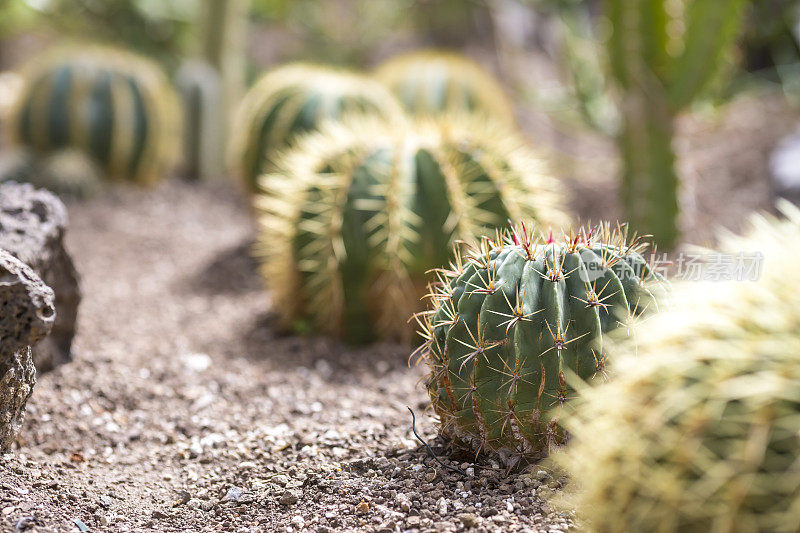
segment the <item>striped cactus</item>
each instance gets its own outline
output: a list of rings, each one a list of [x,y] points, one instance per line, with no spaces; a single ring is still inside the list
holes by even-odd
[[[426,50],[396,57],[388,61],[377,69],[376,76],[394,92],[408,112],[417,115],[436,115],[445,112],[480,112],[490,116],[494,119],[510,125],[514,124],[513,106],[506,97],[502,88],[492,75],[475,62],[459,54],[430,50]]]
[[[274,169],[274,159],[279,152],[288,148],[297,134],[315,130],[324,120],[337,120],[348,114],[375,114],[391,120],[402,115],[402,110],[390,92],[377,82],[363,76],[343,70],[305,64],[291,64],[277,69],[267,74],[249,91],[240,107],[235,122],[235,133],[230,152],[230,161],[249,190],[255,191],[257,177],[264,171]]]
[[[559,225],[565,220],[558,181],[544,172],[542,163],[508,128],[471,115],[439,121],[424,119],[414,125],[363,119],[344,124],[328,123],[316,134],[305,138],[279,162],[279,172],[259,180],[264,193],[255,200],[261,227],[257,253],[263,258],[262,272],[272,289],[277,309],[286,325],[307,320],[318,330],[357,343],[378,338],[409,338],[412,332],[407,319],[420,308],[428,271],[450,261],[453,243],[505,225],[508,219],[533,218],[541,225]]]
[[[7,125],[11,141],[44,154],[66,148],[79,149],[90,155],[110,179],[149,183],[156,181],[168,171],[176,153],[179,128],[176,99],[165,77],[155,65],[128,52],[106,48],[94,47],[61,51],[35,62],[25,73],[25,86]]]

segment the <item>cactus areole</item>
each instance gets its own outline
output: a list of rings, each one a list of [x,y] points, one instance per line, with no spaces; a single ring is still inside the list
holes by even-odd
[[[434,410],[441,420],[441,433],[476,452],[497,451],[506,463],[544,456],[550,447],[564,442],[564,432],[558,425],[560,411],[573,393],[566,381],[570,372],[588,381],[605,373],[606,354],[602,343],[603,335],[650,309],[655,309],[664,287],[662,276],[655,273],[642,254],[647,245],[641,237],[628,242],[626,228],[604,225],[567,234],[562,242],[550,236],[538,243],[524,225],[494,240],[484,239],[438,273],[439,282],[431,286],[432,309],[418,316],[426,342],[419,350],[431,370],[426,383]]]

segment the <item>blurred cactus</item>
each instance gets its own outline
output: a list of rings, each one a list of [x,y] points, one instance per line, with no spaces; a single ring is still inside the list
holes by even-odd
[[[748,0],[607,0],[606,12],[614,30],[608,42],[612,75],[620,89],[620,107],[623,125],[617,141],[623,162],[622,197],[627,217],[633,228],[654,235],[657,242],[668,248],[674,247],[678,238],[678,180],[672,143],[676,115],[690,104],[713,79],[740,30],[743,9]]]
[[[277,69],[267,74],[249,91],[240,107],[235,120],[234,136],[230,149],[230,161],[249,190],[255,190],[256,179],[264,171],[274,170],[273,166],[276,155],[290,146],[296,135],[317,129],[324,120],[337,120],[348,114],[376,114],[388,119],[398,119],[402,114],[402,109],[390,92],[377,82],[358,74],[343,70],[304,64],[291,64]]]
[[[38,188],[44,188],[62,197],[85,198],[92,196],[100,189],[102,182],[102,173],[93,160],[80,150],[70,149],[55,151],[39,158],[29,150],[22,148],[18,148],[3,152],[0,156],[0,182],[9,181],[14,181],[22,183],[30,183]]]
[[[724,237],[721,248],[733,254],[760,251],[764,253],[759,280],[687,284],[676,291],[676,309],[660,315],[638,330],[636,347],[625,341],[612,369],[615,374],[608,384],[585,390],[573,405],[576,413],[563,422],[574,438],[564,452],[553,457],[573,477],[574,491],[567,503],[578,510],[592,531],[729,532],[796,531],[800,520],[800,314],[795,296],[800,292],[800,274],[795,266],[800,259],[800,210],[787,207],[788,221],[757,218],[747,238]]]
[[[34,186],[47,189],[61,196],[68,196],[76,198],[87,198],[95,194],[100,189],[102,182],[102,173],[93,160],[80,150],[66,149],[49,154],[38,163],[37,170],[30,181]]]
[[[510,130],[486,120],[466,116],[438,122],[427,120],[414,125],[363,118],[346,124],[328,122],[319,133],[306,137],[279,162],[277,174],[260,179],[264,193],[256,199],[261,229],[256,252],[263,258],[262,271],[274,294],[275,308],[286,326],[298,319],[310,319],[316,330],[342,337],[351,342],[363,342],[377,338],[409,338],[412,332],[407,319],[419,309],[428,270],[449,261],[454,240],[472,238],[484,231],[504,225],[509,218],[533,217],[540,225],[560,224],[565,220],[558,181],[544,173],[543,165]]]
[[[227,129],[231,115],[240,101],[245,89],[246,73],[248,22],[248,14],[251,0],[203,0],[201,12],[201,52],[203,59],[217,71],[222,87],[221,112],[219,127]],[[227,136],[223,136],[221,140],[226,141]]]
[[[30,148],[40,155],[67,148],[78,149],[93,157],[108,178],[149,184],[162,177],[170,169],[174,159],[179,129],[175,96],[161,71],[147,60],[123,51],[104,48],[86,48],[58,52],[32,64],[25,73],[25,85],[7,124],[8,132],[13,143]]]
[[[656,310],[666,288],[661,277],[652,270],[642,255],[648,244],[641,239],[628,240],[625,226],[613,230],[607,225],[570,231],[560,243],[551,236],[539,242],[523,224],[497,239],[486,238],[440,272],[431,293],[432,309],[419,315],[425,343],[418,351],[431,369],[426,382],[434,410],[440,419],[442,435],[476,452],[498,452],[505,463],[514,464],[521,459],[538,459],[566,439],[558,423],[563,405],[575,392],[567,383],[566,374],[575,374],[586,381],[604,375],[608,355],[601,341],[606,334],[648,310]]]
[[[224,126],[224,106],[221,81],[218,72],[204,61],[195,60],[186,62],[179,71],[176,77],[176,85],[182,100],[183,114],[183,154],[182,169],[184,176],[191,180],[207,180],[221,176],[224,172],[224,140],[227,132]]]
[[[430,50],[398,56],[381,65],[376,72],[376,76],[394,92],[408,112],[417,115],[439,114],[446,112],[479,112],[510,125],[514,123],[513,106],[506,97],[503,89],[493,76],[472,60],[457,54]]]

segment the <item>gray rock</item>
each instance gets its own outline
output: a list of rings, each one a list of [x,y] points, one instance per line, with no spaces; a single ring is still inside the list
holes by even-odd
[[[50,332],[56,317],[53,292],[32,269],[5,251],[0,250],[0,452],[8,450],[18,434],[24,418],[25,405],[31,394],[35,383],[35,370],[31,354],[31,347],[43,339]]]
[[[38,372],[45,372],[71,359],[71,351],[80,299],[79,279],[73,263],[64,246],[64,236],[67,225],[67,213],[64,204],[53,194],[45,190],[37,190],[31,185],[12,182],[0,183],[0,246],[35,270],[46,284],[53,288],[55,295],[55,304],[58,315],[50,336],[33,350],[33,358]]]

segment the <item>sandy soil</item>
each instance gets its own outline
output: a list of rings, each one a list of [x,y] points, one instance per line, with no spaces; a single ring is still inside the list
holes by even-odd
[[[427,400],[418,384],[422,368],[407,368],[408,349],[385,344],[355,351],[323,339],[281,337],[272,330],[268,295],[263,291],[248,251],[253,232],[243,200],[221,186],[192,186],[173,181],[150,191],[118,189],[83,204],[72,204],[68,243],[83,278],[84,300],[81,309],[75,361],[39,378],[18,450],[0,457],[0,528],[10,531],[261,531],[402,530],[555,531],[567,529],[569,518],[554,512],[540,499],[559,485],[539,468],[508,476],[494,465],[459,464],[469,475],[454,474],[434,463],[412,436],[407,404],[421,415]],[[436,430],[428,416],[419,416],[418,429],[431,441]]]

